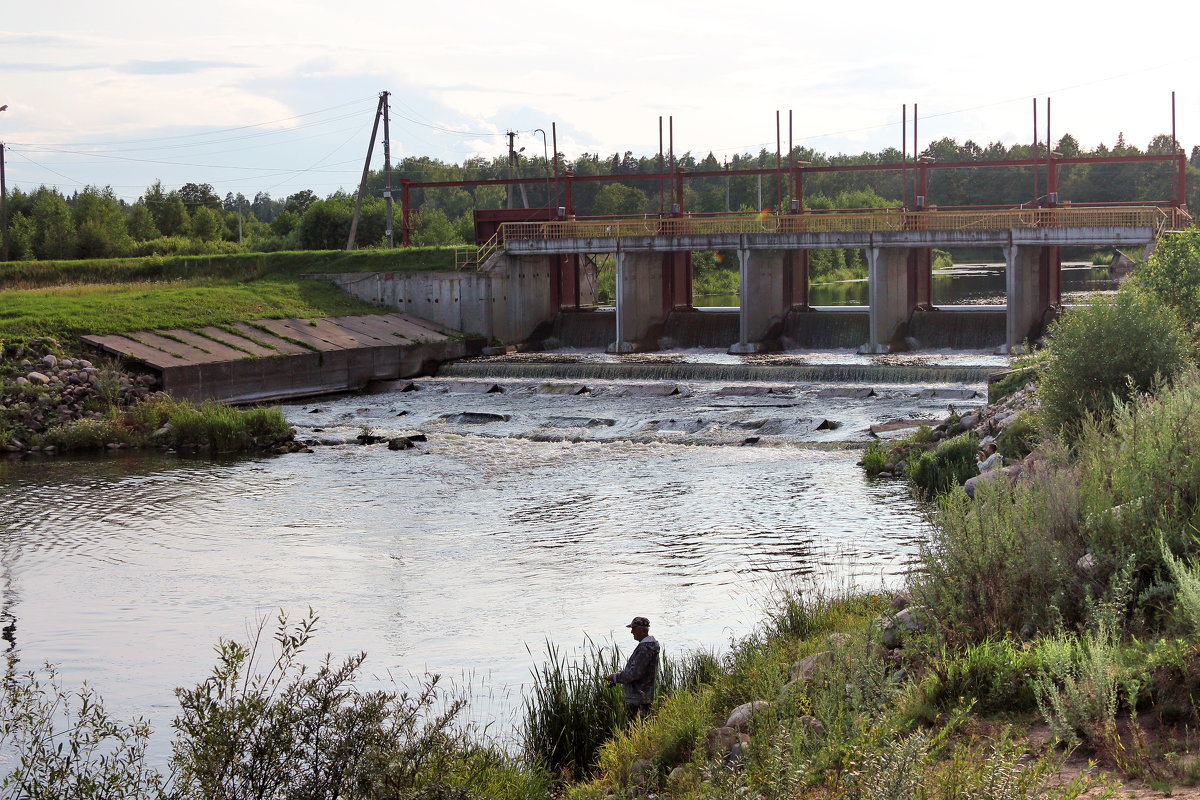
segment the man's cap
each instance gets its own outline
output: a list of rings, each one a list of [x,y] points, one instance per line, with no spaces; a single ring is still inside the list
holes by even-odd
[[[626,625],[627,628],[644,627],[648,628],[650,625],[649,619],[639,616],[634,618],[630,624]]]

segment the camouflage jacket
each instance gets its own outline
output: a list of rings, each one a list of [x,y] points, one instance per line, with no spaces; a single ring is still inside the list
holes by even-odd
[[[629,658],[624,669],[613,676],[615,682],[621,684],[625,703],[632,705],[648,705],[653,702],[659,665],[660,644],[651,636],[647,636],[637,646]]]

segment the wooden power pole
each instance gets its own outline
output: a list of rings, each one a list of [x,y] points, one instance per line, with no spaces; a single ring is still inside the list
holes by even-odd
[[[381,93],[373,125],[361,180],[355,203],[346,249],[348,251],[354,250],[356,245],[356,234],[361,210],[362,200],[365,195],[374,143],[377,136],[380,118],[386,103],[386,93]]]
[[[390,155],[389,98],[391,92],[383,91],[381,97],[383,115],[384,137],[383,141],[384,153],[385,189],[384,194],[386,205],[386,233],[389,250],[394,248],[393,211],[393,188]]]
[[[10,256],[8,221],[8,209],[5,178],[5,163],[4,144],[0,141],[0,235],[0,261],[8,261]]]

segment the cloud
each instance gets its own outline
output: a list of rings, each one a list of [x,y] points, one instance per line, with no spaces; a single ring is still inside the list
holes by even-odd
[[[48,34],[19,34],[0,32],[0,43],[18,45],[23,45],[35,47],[44,47],[65,45],[73,43],[75,39],[71,37]]]
[[[189,74],[214,69],[232,68],[237,69],[248,68],[252,65],[241,63],[216,61],[183,60],[131,61],[115,66],[116,71],[126,74],[141,75],[174,75]]]
[[[27,72],[60,72],[89,70],[103,68],[105,64],[97,63],[65,64],[46,64],[30,62],[0,62],[0,71],[14,72],[18,71]]]

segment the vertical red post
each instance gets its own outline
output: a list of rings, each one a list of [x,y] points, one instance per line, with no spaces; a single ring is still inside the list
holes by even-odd
[[[793,136],[793,112],[789,109],[789,195],[790,199],[794,200],[796,196],[795,191],[795,164]]]
[[[1186,189],[1186,181],[1187,159],[1183,153],[1178,153],[1176,157],[1177,161],[1175,203],[1177,209],[1183,209],[1186,205],[1187,200]]]
[[[907,104],[902,105],[902,151],[901,174],[901,190],[900,194],[901,204],[903,208],[908,208],[907,195]]]
[[[401,219],[402,229],[402,246],[407,247],[411,246],[410,227],[410,186],[411,180],[406,178],[401,178],[401,185],[402,209]]]
[[[776,110],[777,146],[776,169],[777,197],[777,201],[776,210],[779,211],[782,203],[782,188],[783,176],[781,166],[781,139],[780,116],[780,111]]]
[[[1048,195],[1047,206],[1052,208],[1057,206],[1057,166],[1054,152],[1049,152],[1048,156],[1047,191]]]
[[[556,132],[556,123],[552,122],[552,145],[554,149],[553,164],[553,172],[555,187],[554,205],[555,209],[554,213],[557,214],[559,185],[558,162],[557,137]]]
[[[804,250],[794,251],[793,262],[793,271],[792,304],[803,309],[809,309],[809,250]]]
[[[1037,108],[1036,97],[1033,100],[1033,127],[1032,160],[1033,166],[1032,170],[1033,192],[1032,206],[1037,208],[1039,195],[1038,188],[1038,177],[1037,162],[1039,150],[1038,143]]]

